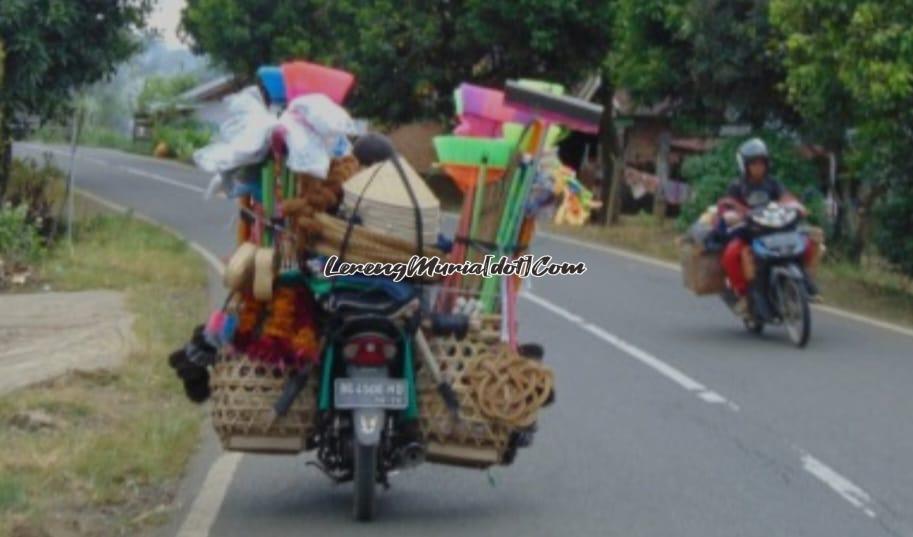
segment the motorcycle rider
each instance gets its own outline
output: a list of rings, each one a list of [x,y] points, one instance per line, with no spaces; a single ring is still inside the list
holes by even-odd
[[[736,156],[740,177],[731,183],[719,204],[721,218],[721,224],[729,238],[722,255],[721,263],[730,285],[730,289],[734,299],[734,309],[743,316],[748,315],[750,305],[756,307],[755,312],[763,319],[770,319],[770,313],[759,286],[749,282],[744,270],[744,262],[748,241],[740,232],[745,217],[752,209],[764,206],[772,202],[783,202],[792,205],[804,215],[806,210],[797,200],[788,193],[781,183],[770,175],[770,160],[767,145],[759,138],[752,138],[745,142],[738,148]],[[815,255],[813,243],[809,243],[804,255],[803,263],[806,267]],[[810,284],[810,294],[817,294],[814,286]]]

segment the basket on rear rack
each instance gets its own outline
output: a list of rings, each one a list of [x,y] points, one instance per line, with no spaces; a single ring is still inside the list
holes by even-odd
[[[485,417],[472,395],[471,379],[466,375],[468,363],[475,358],[494,359],[499,341],[498,332],[501,316],[484,316],[480,325],[470,329],[463,338],[452,335],[428,338],[431,349],[438,360],[442,375],[451,385],[458,396],[460,404],[459,419],[455,419],[446,407],[436,389],[435,383],[426,369],[420,371],[417,377],[421,433],[426,444],[427,459],[433,462],[478,467],[485,467],[500,463],[507,448],[511,431],[509,427]]]
[[[294,368],[281,368],[254,361],[243,355],[231,356],[223,354],[213,368],[210,379],[212,394],[212,422],[224,449],[234,451],[295,454],[305,450],[308,437],[313,433],[316,410],[316,375],[309,375],[304,391],[294,402],[287,414],[274,420],[273,406],[280,396],[287,380],[299,372]]]
[[[699,244],[686,240],[681,240],[679,244],[683,283],[690,290],[697,295],[721,294],[726,288],[725,275],[720,260],[720,254],[716,252],[708,252]]]

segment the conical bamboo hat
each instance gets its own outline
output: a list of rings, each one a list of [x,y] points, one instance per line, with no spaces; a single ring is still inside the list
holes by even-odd
[[[346,213],[352,213],[360,197],[358,215],[364,226],[411,241],[415,241],[415,216],[411,199],[401,178],[392,162],[384,161],[361,171],[343,184],[343,207]],[[400,159],[403,170],[417,201],[423,229],[423,241],[430,244],[436,241],[440,226],[440,203],[421,177],[405,160]]]
[[[405,186],[395,167],[391,161],[387,160],[370,167],[361,171],[344,183],[343,188],[346,194],[356,200],[359,196],[363,196],[362,207],[367,204],[406,208],[411,211],[413,206]],[[439,209],[440,205],[438,200],[421,177],[404,159],[399,158],[401,165],[418,203],[419,209]]]

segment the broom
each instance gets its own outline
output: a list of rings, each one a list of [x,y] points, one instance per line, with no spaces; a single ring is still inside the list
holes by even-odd
[[[461,191],[465,193],[471,186],[476,184],[479,173],[479,167],[483,161],[487,161],[485,180],[489,182],[494,181],[502,177],[511,157],[515,145],[505,140],[446,135],[434,137],[433,142],[439,163]]]

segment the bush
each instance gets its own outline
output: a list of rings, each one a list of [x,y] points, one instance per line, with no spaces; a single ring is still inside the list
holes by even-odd
[[[41,222],[30,222],[28,216],[28,207],[24,205],[14,206],[8,203],[0,209],[0,258],[6,268],[13,268],[20,265],[26,265],[36,260],[43,251],[42,242],[37,226]]]
[[[164,142],[167,146],[171,155],[181,160],[191,160],[194,151],[208,144],[212,134],[209,128],[195,121],[188,120],[175,124],[165,124],[158,126],[154,129],[154,138],[156,142]]]
[[[682,178],[691,185],[693,191],[691,199],[683,205],[678,221],[680,227],[685,228],[695,221],[706,208],[715,203],[724,193],[727,187],[739,175],[735,157],[737,149],[748,137],[725,140],[710,152],[686,158],[681,167]],[[806,198],[805,203],[810,211],[810,221],[820,224],[823,220],[823,200],[818,187],[818,180],[814,166],[797,153],[795,140],[775,133],[762,133],[761,137],[765,140],[771,153],[772,167],[772,174],[777,178],[797,197]]]
[[[913,276],[913,239],[911,235],[913,231],[913,185],[907,185],[892,192],[876,207],[874,216],[877,222],[873,235],[874,241],[881,255],[905,274]]]
[[[65,182],[64,173],[51,164],[50,157],[46,156],[44,162],[40,164],[32,159],[13,159],[11,169],[10,180],[5,200],[13,207],[23,207],[26,212],[26,221],[30,224],[34,224],[40,231],[42,235],[47,235],[53,222],[55,207],[59,207],[64,194]]]

